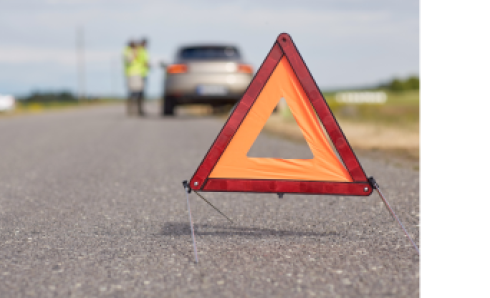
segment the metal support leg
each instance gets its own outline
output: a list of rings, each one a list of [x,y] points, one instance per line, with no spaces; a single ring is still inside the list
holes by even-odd
[[[384,197],[380,189],[379,190],[379,186],[376,182],[373,177],[369,177],[369,181],[371,185],[378,193],[387,208],[390,212],[393,217],[398,223],[413,246],[419,255],[420,255],[420,253],[419,249],[415,243],[412,239],[407,231],[390,206],[386,199]]]
[[[199,193],[195,191],[194,191],[197,195],[213,208],[219,213],[223,216],[229,221],[233,224],[234,222],[227,216],[223,213],[216,207],[212,204]]]
[[[197,247],[196,245],[194,232],[193,223],[191,212],[191,209],[189,199],[189,193],[186,188],[185,194],[186,193],[187,206],[189,215],[190,226],[191,230],[193,245],[194,252],[195,258],[195,262],[198,263]]]

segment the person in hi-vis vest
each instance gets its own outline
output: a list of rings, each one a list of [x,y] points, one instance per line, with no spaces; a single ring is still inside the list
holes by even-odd
[[[143,79],[143,83],[142,98],[143,102],[145,99],[145,89],[147,89],[148,79],[147,79],[150,68],[150,58],[147,49],[147,43],[148,45],[147,39],[143,38],[140,43],[138,50],[138,59],[140,59],[140,63],[142,63],[143,71],[142,75]]]
[[[142,104],[142,94],[144,86],[143,78],[144,70],[144,65],[139,57],[140,52],[139,51],[138,46],[134,41],[130,41],[123,54],[124,58],[125,73],[126,77],[129,96],[128,95],[127,107],[127,111],[128,115],[135,115],[137,112],[140,116],[144,115]]]

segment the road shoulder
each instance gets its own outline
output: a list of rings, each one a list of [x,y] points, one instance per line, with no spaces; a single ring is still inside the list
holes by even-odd
[[[352,147],[359,156],[364,156],[397,166],[419,170],[419,125],[405,128],[393,127],[389,127],[368,123],[358,123],[339,119],[339,124]],[[293,141],[304,141],[303,135],[300,129],[294,121],[285,121],[280,115],[276,114],[271,116],[264,128],[264,132]]]

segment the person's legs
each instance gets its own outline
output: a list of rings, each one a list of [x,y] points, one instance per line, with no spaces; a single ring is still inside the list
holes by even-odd
[[[135,113],[135,100],[136,102],[135,92],[132,90],[131,77],[127,76],[126,79],[128,92],[127,105],[127,115],[130,116],[134,115]]]
[[[143,110],[143,91],[139,91],[141,92],[137,92],[136,99],[137,103],[137,107],[139,116],[144,116],[145,114]]]
[[[132,105],[133,99],[133,92],[130,90],[128,90],[128,96],[126,104],[127,115],[130,116],[132,115],[133,109],[132,110],[133,103]]]
[[[143,84],[142,77],[137,75],[133,75],[128,77],[128,85],[130,92],[130,97],[128,101],[128,114],[131,115],[143,115],[142,104],[141,100],[142,98],[142,88]]]
[[[145,114],[143,106],[144,106],[145,94],[145,90],[147,82],[147,77],[143,77],[142,80],[143,84],[142,89],[140,93],[140,95],[138,99],[138,112],[140,116],[144,116]]]
[[[134,91],[130,93],[130,98],[129,96],[127,108],[128,114],[130,116],[136,115],[137,111],[136,112],[137,106],[137,102],[139,95],[137,94],[139,93]]]
[[[147,77],[143,77],[142,80],[143,78],[143,87],[141,92],[142,94],[142,98],[144,101],[145,97],[145,91],[147,84]]]

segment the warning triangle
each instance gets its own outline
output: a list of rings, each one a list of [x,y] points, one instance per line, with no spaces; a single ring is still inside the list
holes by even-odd
[[[208,191],[261,192],[354,195],[371,195],[372,189],[364,172],[354,153],[295,46],[290,36],[284,33],[279,35],[273,47],[202,162],[190,182],[190,187],[195,190]],[[247,154],[281,98],[285,99],[313,154],[313,159],[248,158]]]

